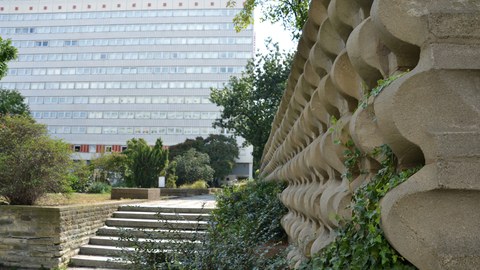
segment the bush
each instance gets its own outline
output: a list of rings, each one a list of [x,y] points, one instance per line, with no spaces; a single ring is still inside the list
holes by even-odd
[[[177,185],[189,184],[201,179],[202,179],[210,183],[213,179],[214,171],[209,165],[210,160],[208,155],[197,151],[195,149],[191,149],[182,155],[175,157],[176,167],[176,174],[178,177],[177,181]]]
[[[65,143],[59,140],[54,140],[49,137],[45,126],[36,123],[28,117],[22,116],[4,116],[0,118],[0,195],[4,196],[10,204],[29,205],[33,204],[39,197],[48,192],[62,192],[70,188],[67,179],[71,162],[69,146]]]
[[[111,191],[111,187],[108,183],[104,182],[93,182],[87,189],[87,193],[99,193],[101,194],[106,193],[110,193]]]
[[[179,188],[184,189],[204,189],[208,188],[208,185],[206,181],[202,180],[198,180],[191,184],[185,184],[180,186]]]
[[[104,154],[92,160],[89,166],[92,174],[93,181],[104,182],[108,182],[116,186],[121,185],[125,185],[125,176],[127,169],[127,158],[126,154],[113,152],[114,153]]]
[[[71,170],[67,177],[72,192],[79,192],[81,193],[86,192],[88,186],[90,182],[90,179],[92,175],[90,170],[89,168],[83,160],[79,160],[81,161],[74,161]]]
[[[280,220],[288,211],[279,200],[278,195],[285,187],[285,183],[258,181],[249,181],[244,185],[226,187],[217,197],[217,207],[213,212],[213,220],[215,225],[211,231],[209,240],[215,256],[212,266],[213,269],[282,269],[286,268],[285,254],[270,253],[286,241],[286,234],[281,226]]]

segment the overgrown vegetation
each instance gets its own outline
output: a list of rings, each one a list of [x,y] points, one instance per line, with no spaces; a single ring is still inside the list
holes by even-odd
[[[285,187],[284,183],[260,181],[250,181],[246,185],[226,187],[217,197],[217,207],[213,212],[213,218],[214,226],[210,232],[210,241],[214,258],[211,269],[286,269],[285,253],[275,251],[286,241],[286,235],[280,223],[280,219],[288,212],[277,196]]]
[[[133,262],[129,269],[170,269],[203,270],[217,269],[221,270],[254,269],[287,269],[283,243],[287,240],[280,223],[281,217],[287,212],[285,207],[279,202],[278,195],[286,185],[275,182],[251,181],[244,185],[225,188],[217,197],[217,207],[212,213],[212,220],[206,234],[197,234],[189,240],[178,240],[179,236],[173,236],[174,240],[169,242],[149,241],[143,241],[126,231],[123,238],[124,241],[134,241],[135,252],[123,252],[123,259]],[[177,233],[172,226],[167,232],[155,231],[148,231],[152,235],[172,234]],[[158,219],[162,221],[162,214]],[[167,250],[170,252],[158,252]]]
[[[226,129],[232,131],[235,136],[243,137],[246,141],[245,145],[253,145],[254,170],[259,167],[264,146],[268,139],[273,121],[285,89],[290,70],[293,57],[292,54],[281,52],[277,44],[268,44],[269,52],[263,55],[257,54],[256,60],[250,60],[241,76],[237,77],[231,77],[228,84],[222,89],[212,89],[210,97],[213,102],[223,108],[221,118],[215,121],[214,126]]]
[[[4,196],[10,204],[32,205],[39,197],[48,192],[61,192],[69,190],[69,185],[67,177],[71,163],[69,145],[59,140],[54,140],[49,137],[45,126],[34,122],[31,118],[23,116],[7,116],[0,117],[0,195]]]
[[[409,169],[398,172],[396,157],[386,144],[376,149],[372,156],[382,159],[381,168],[373,178],[354,193],[351,206],[352,214],[352,219],[348,221],[344,221],[344,225],[337,230],[337,236],[335,240],[318,254],[314,255],[310,261],[302,265],[300,269],[409,269],[417,269],[407,261],[388,243],[380,226],[380,201],[386,194],[386,193],[406,180],[418,170],[418,168]]]
[[[101,194],[106,193],[110,193],[112,188],[111,185],[105,182],[94,182],[87,188],[86,192],[89,193],[97,193]]]
[[[206,181],[202,180],[198,180],[190,184],[184,184],[179,187],[179,188],[184,189],[205,189],[209,187]]]
[[[186,152],[182,155],[175,157],[176,166],[177,184],[178,185],[190,184],[198,180],[203,180],[209,182],[213,181],[214,170],[209,166],[210,160],[208,155],[197,151],[193,148]]]
[[[208,183],[211,186],[219,186],[220,180],[231,172],[235,165],[235,159],[238,158],[239,152],[239,148],[235,138],[222,135],[211,134],[207,138],[197,137],[194,139],[188,139],[181,143],[174,145],[169,148],[170,152],[169,159],[173,160],[178,156],[184,155],[188,150],[193,149],[199,152],[207,154],[209,157],[209,165],[214,171],[213,180]],[[182,178],[184,176],[178,175]]]

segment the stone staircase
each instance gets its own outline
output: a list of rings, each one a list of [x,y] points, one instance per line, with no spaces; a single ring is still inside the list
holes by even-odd
[[[91,237],[88,244],[81,247],[78,255],[71,258],[70,262],[70,266],[77,268],[81,267],[98,268],[112,268],[117,269],[124,268],[128,268],[128,261],[122,261],[122,254],[134,251],[134,242],[146,243],[150,243],[154,242],[166,249],[158,252],[168,252],[173,245],[188,241],[189,244],[202,244],[197,239],[201,238],[208,226],[208,222],[210,217],[211,208],[187,208],[140,206],[120,206],[118,210],[106,221],[105,226],[101,228],[97,231],[96,236]]]

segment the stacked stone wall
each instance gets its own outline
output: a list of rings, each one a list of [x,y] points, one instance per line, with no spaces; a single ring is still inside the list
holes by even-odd
[[[300,260],[320,251],[335,239],[335,230],[340,226],[338,216],[347,220],[352,213],[348,209],[353,192],[380,170],[380,160],[371,154],[378,147],[386,144],[392,149],[398,161],[398,169],[421,167],[419,171],[402,184],[388,193],[381,203],[382,226],[389,241],[398,252],[420,269],[473,269],[480,264],[480,155],[480,1],[426,0],[312,0],[308,20],[303,30],[285,93],[272,126],[270,137],[264,149],[261,171],[266,180],[287,180],[289,184],[280,197],[290,212],[281,220],[291,242],[296,248],[289,253],[289,259]],[[354,147],[360,151],[358,164],[348,170],[354,174],[346,176],[345,153]],[[399,77],[389,85],[372,92],[379,80]]]
[[[80,246],[88,243],[89,238],[94,235],[98,228],[104,225],[105,220],[123,203],[117,202],[111,202],[93,205],[54,207],[20,206],[10,206],[6,205],[0,206],[0,266],[5,266],[37,269],[44,267],[48,269],[65,265],[71,257],[77,254]]]

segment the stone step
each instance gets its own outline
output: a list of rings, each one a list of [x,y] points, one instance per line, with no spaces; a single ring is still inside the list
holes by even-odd
[[[117,227],[113,227],[105,226],[100,228],[97,232],[97,236],[121,236],[127,234],[132,236],[141,238],[170,239],[191,239],[201,237],[205,234],[205,231],[179,230],[151,229],[143,229],[128,227],[123,227],[121,228]]]
[[[98,246],[124,247],[129,247],[133,246],[138,243],[140,244],[145,243],[154,243],[163,249],[168,249],[171,247],[181,245],[188,245],[188,247],[202,244],[202,241],[193,239],[192,240],[178,239],[174,240],[170,239],[158,239],[144,238],[130,237],[126,238],[111,236],[95,236],[90,238],[89,245]]]
[[[119,257],[122,253],[123,252],[133,252],[135,249],[131,247],[122,247],[110,246],[94,245],[88,244],[81,247],[80,248],[79,254],[84,255],[106,256],[109,257]]]
[[[129,267],[128,263],[120,261],[119,258],[106,256],[84,255],[76,255],[70,259],[69,265],[75,267],[85,267],[98,268],[121,269],[128,269]]]
[[[80,248],[79,254],[82,255],[104,256],[107,257],[118,258],[122,256],[122,254],[135,252],[136,248],[132,247],[122,247],[108,246],[94,245],[88,244],[81,247]],[[171,253],[172,249],[165,248],[165,249],[162,248],[155,251],[155,253]]]
[[[163,221],[143,219],[134,219],[114,218],[110,218],[106,220],[106,226],[123,227],[150,228],[158,228],[176,230],[176,229],[189,230],[204,230],[208,228],[209,224],[205,221],[197,221],[175,220],[171,220]]]
[[[138,205],[124,205],[119,207],[118,211],[142,212],[168,213],[212,213],[210,212],[214,209],[212,208],[186,208],[178,207],[174,208],[164,207],[157,207]]]
[[[151,212],[129,211],[118,211],[113,214],[113,218],[119,218],[142,219],[166,220],[198,220],[207,221],[210,219],[210,215],[205,213],[173,213],[165,212],[161,213]]]

